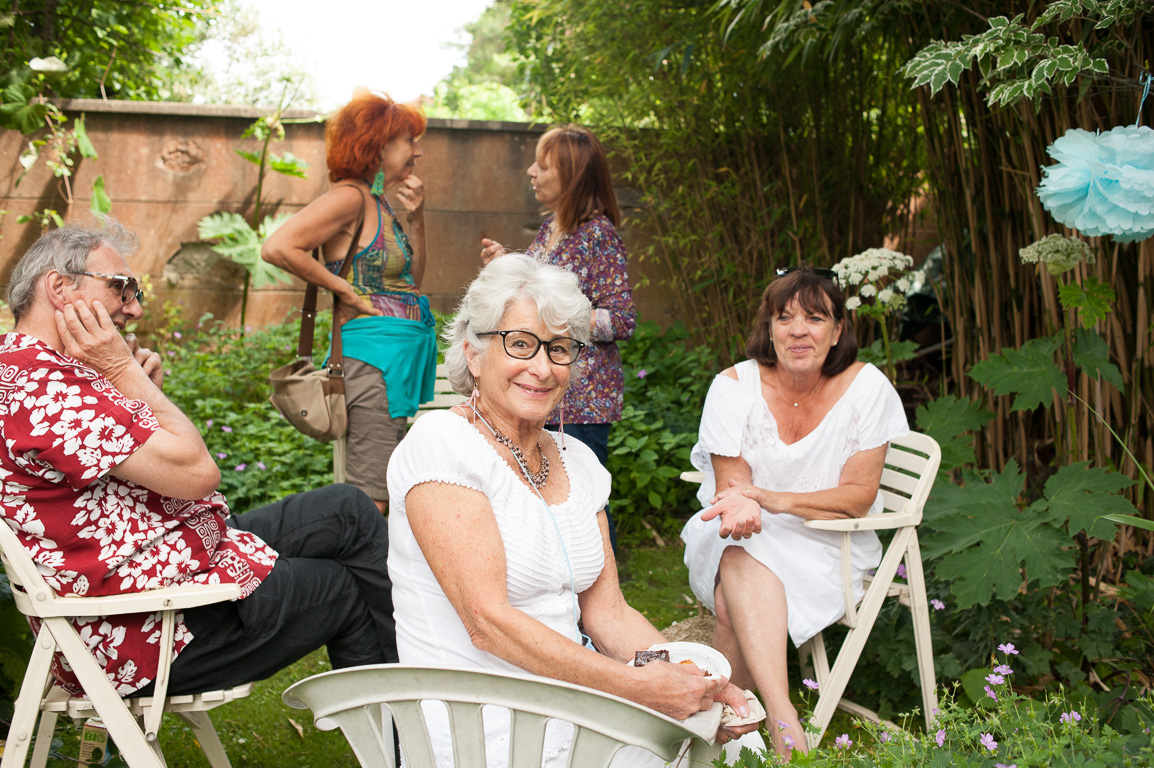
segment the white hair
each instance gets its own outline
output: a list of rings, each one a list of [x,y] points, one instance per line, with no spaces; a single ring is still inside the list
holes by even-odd
[[[510,253],[492,260],[469,286],[452,322],[445,327],[443,337],[448,345],[444,353],[449,382],[458,393],[468,396],[474,387],[475,379],[469,370],[465,350],[465,342],[483,359],[492,338],[477,335],[502,329],[499,324],[511,305],[523,299],[535,305],[539,319],[553,334],[570,336],[586,344],[590,343],[591,325],[591,304],[582,292],[576,275],[562,268],[541,263],[526,254]]]

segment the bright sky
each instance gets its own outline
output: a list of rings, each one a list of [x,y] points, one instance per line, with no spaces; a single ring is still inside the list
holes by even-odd
[[[434,86],[457,64],[463,61],[463,52],[445,44],[469,40],[462,26],[477,19],[492,0],[261,0],[243,0],[258,11],[264,30],[279,29],[285,42],[300,61],[310,62],[322,108],[333,108],[348,101],[357,85],[385,91],[399,101],[410,101],[423,94],[432,96]]]

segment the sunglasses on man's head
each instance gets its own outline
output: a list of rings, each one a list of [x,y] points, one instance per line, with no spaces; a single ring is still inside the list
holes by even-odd
[[[73,274],[103,279],[107,281],[109,286],[120,292],[122,303],[129,304],[133,299],[142,302],[144,295],[139,286],[137,279],[131,276],[81,271]]]
[[[804,269],[809,269],[821,277],[831,280],[836,285],[840,285],[837,273],[833,270],[824,268],[786,267],[776,268],[776,277],[782,277],[792,272]]]

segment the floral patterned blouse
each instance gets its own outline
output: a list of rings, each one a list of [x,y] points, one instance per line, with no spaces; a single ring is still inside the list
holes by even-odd
[[[541,260],[564,268],[576,274],[582,290],[594,307],[593,343],[572,370],[570,386],[558,410],[550,415],[549,423],[558,423],[563,408],[565,422],[581,424],[598,424],[620,421],[622,413],[624,381],[620,354],[616,341],[631,338],[636,325],[636,313],[628,277],[625,248],[612,223],[602,214],[579,225],[575,232],[561,238],[551,252],[547,245],[554,217],[547,218],[527,252]]]
[[[169,498],[108,473],[147,441],[160,426],[147,403],[125,397],[104,376],[33,337],[17,333],[0,335],[0,483],[0,514],[27,549],[49,585],[60,595],[93,596],[132,593],[184,583],[236,583],[246,598],[270,572],[278,555],[255,535],[226,526],[229,509],[219,492],[198,501]],[[137,690],[152,681],[159,657],[160,613],[78,618],[72,622],[122,696]],[[59,656],[53,662],[53,674],[72,692],[81,693],[78,681]],[[178,613],[174,649],[178,654],[193,638]]]

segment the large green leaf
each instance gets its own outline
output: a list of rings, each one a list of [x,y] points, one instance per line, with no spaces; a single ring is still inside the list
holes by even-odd
[[[308,163],[302,159],[297,157],[291,153],[286,152],[283,156],[277,156],[270,153],[269,158],[269,167],[274,171],[286,175],[301,178],[307,178],[307,173]]]
[[[949,552],[958,552],[978,542],[981,537],[979,532],[972,537],[958,536],[958,525],[952,521],[956,518],[988,517],[1006,520],[1016,516],[1020,507],[1019,500],[1025,486],[1025,477],[1014,460],[1010,460],[1001,473],[971,470],[963,472],[963,485],[948,483],[936,486],[925,510],[925,521],[930,531],[923,541],[925,557],[932,559]],[[969,527],[965,524],[961,524],[962,530]]]
[[[37,95],[36,89],[27,83],[13,83],[4,89],[0,96],[0,127],[19,131],[27,136],[45,127],[45,116],[48,111],[48,106],[38,101],[32,101]]]
[[[1117,367],[1109,361],[1109,349],[1104,339],[1096,332],[1079,327],[1075,329],[1074,342],[1074,361],[1076,366],[1092,378],[1102,378],[1121,392],[1125,391],[1121,374]]]
[[[1108,285],[1091,276],[1086,278],[1083,285],[1073,282],[1064,284],[1059,287],[1059,299],[1064,309],[1078,311],[1082,328],[1091,328],[1097,322],[1103,319],[1111,312],[1116,296],[1112,288]]]
[[[111,211],[112,207],[112,203],[110,198],[106,192],[104,179],[101,174],[94,180],[92,189],[90,209],[95,213],[105,215]]]
[[[1133,515],[1137,512],[1132,503],[1117,493],[1134,484],[1133,480],[1118,473],[1099,467],[1090,467],[1088,460],[1060,467],[1046,482],[1045,489],[1049,513],[1055,522],[1068,520],[1068,531],[1072,535],[1084,530],[1089,536],[1102,537],[1113,537],[1114,527],[1103,515]]]
[[[967,433],[979,431],[993,418],[993,413],[983,408],[980,404],[970,400],[948,395],[918,406],[915,415],[915,420],[918,430],[932,436],[939,444],[942,451],[941,472],[945,473],[957,467],[974,464],[975,460],[972,435]]]
[[[1006,348],[973,366],[968,376],[990,388],[998,395],[1018,394],[1010,410],[1033,410],[1044,403],[1052,402],[1054,390],[1063,395],[1067,390],[1066,378],[1054,362],[1054,355],[1059,343],[1059,337],[1029,339],[1020,349]]]

